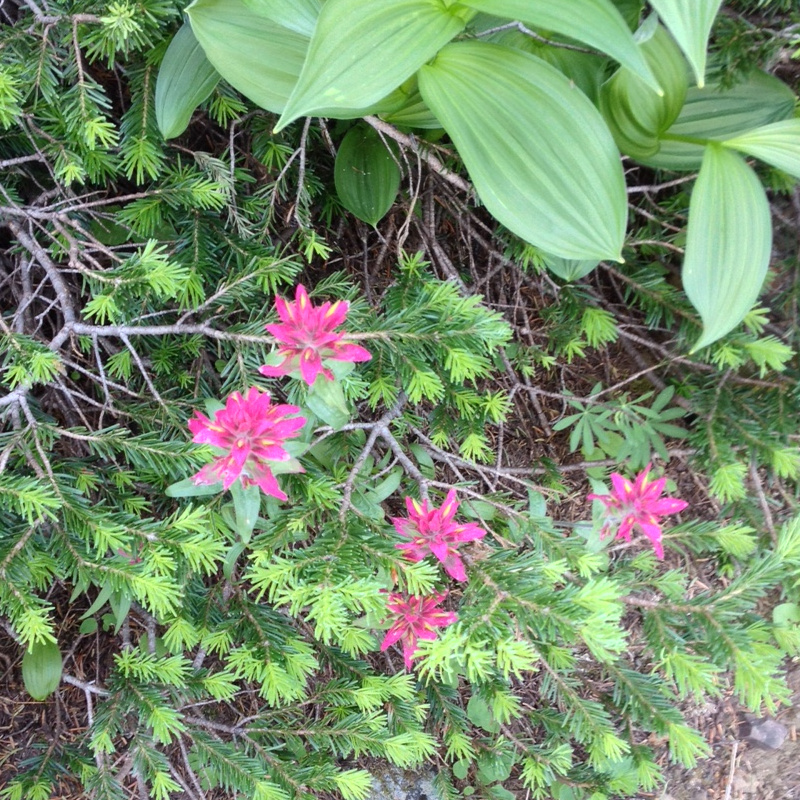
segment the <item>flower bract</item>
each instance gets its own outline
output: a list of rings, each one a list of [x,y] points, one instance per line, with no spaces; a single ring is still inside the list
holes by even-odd
[[[678,513],[687,507],[687,502],[673,497],[661,497],[665,487],[666,479],[662,478],[652,481],[647,480],[652,465],[648,464],[646,468],[638,475],[633,483],[618,473],[611,474],[612,492],[607,495],[589,494],[588,499],[601,501],[606,506],[606,519],[600,536],[609,535],[614,527],[618,526],[616,538],[630,541],[633,529],[637,527],[649,538],[658,558],[663,559],[661,516]]]
[[[418,640],[434,640],[436,636],[435,628],[448,626],[457,620],[457,615],[453,612],[447,612],[436,608],[446,597],[446,592],[425,597],[407,596],[395,593],[390,594],[387,609],[397,617],[387,632],[380,648],[383,652],[396,642],[402,641],[405,666],[410,669]]]
[[[451,489],[441,507],[430,509],[426,500],[419,503],[410,497],[406,497],[406,506],[409,514],[408,518],[392,518],[397,533],[411,541],[394,545],[398,549],[403,550],[406,557],[415,562],[421,561],[430,552],[442,563],[445,571],[457,581],[466,581],[466,572],[457,548],[461,543],[481,539],[487,532],[474,523],[457,524],[454,520],[459,504],[456,499],[456,492]]]
[[[245,486],[256,484],[267,494],[286,501],[287,496],[280,488],[270,468],[270,462],[285,462],[293,460],[283,446],[286,440],[297,436],[306,421],[304,417],[292,416],[301,410],[294,405],[272,405],[269,394],[252,386],[244,397],[236,391],[227,399],[225,407],[216,412],[213,421],[197,410],[188,423],[195,443],[206,444],[228,451],[200,470],[193,478],[194,484],[213,484],[221,482],[226,490],[240,477]],[[286,471],[302,472],[302,467],[297,463]]]
[[[294,302],[288,302],[278,295],[275,300],[275,306],[281,322],[277,324],[266,324],[266,328],[280,343],[277,353],[284,359],[279,365],[263,365],[259,370],[264,376],[273,377],[297,373],[310,387],[320,373],[329,380],[333,380],[333,373],[324,364],[325,359],[347,362],[359,362],[371,360],[371,355],[365,348],[343,341],[345,334],[333,330],[345,321],[349,306],[346,301],[326,302],[317,308],[312,304],[304,287],[298,284]]]

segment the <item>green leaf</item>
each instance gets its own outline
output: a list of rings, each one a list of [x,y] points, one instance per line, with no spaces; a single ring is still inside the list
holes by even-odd
[[[546,267],[557,276],[565,281],[574,282],[584,277],[590,273],[598,266],[599,262],[597,259],[582,260],[568,259],[563,258],[549,254],[543,254],[543,260]]]
[[[26,690],[34,700],[40,701],[45,699],[56,690],[61,680],[63,666],[61,653],[57,643],[51,641],[34,643],[31,648],[24,653],[22,664],[22,676]]]
[[[620,252],[625,233],[627,206],[624,180],[619,155],[606,126],[595,107],[564,75],[538,58],[517,50],[482,42],[459,42],[444,47],[433,63],[420,69],[419,80],[422,95],[455,143],[483,203],[494,217],[518,236],[549,252],[567,259],[621,259]]]
[[[704,154],[704,142],[695,140],[727,140],[771,123],[791,118],[794,112],[796,98],[788,86],[765,72],[755,71],[742,83],[729,90],[721,91],[719,85],[709,84],[703,88],[689,87],[685,103],[677,120],[662,138],[659,152],[651,157],[636,159],[650,166],[664,169],[694,171],[701,165]]]
[[[396,198],[400,183],[401,176],[396,157],[384,142],[378,132],[366,125],[359,125],[348,131],[339,148],[335,161],[334,174],[336,191],[344,207],[358,218],[374,227],[390,209]]]
[[[223,491],[223,483],[209,485],[201,484],[195,484],[192,478],[187,478],[174,483],[167,487],[165,494],[170,497],[179,498],[209,496],[217,494]]]
[[[660,91],[659,84],[649,65],[636,45],[626,21],[610,0],[570,0],[569,4],[561,0],[479,0],[463,0],[465,5],[496,16],[514,19],[535,27],[554,31],[590,45],[608,54],[639,76],[656,92]]]
[[[463,780],[467,777],[471,763],[471,761],[467,759],[462,759],[454,763],[452,769],[453,775],[459,780]]]
[[[444,45],[464,28],[464,20],[436,0],[327,0],[322,9],[299,80],[275,129],[279,131],[293,120],[306,115],[339,116],[338,109],[367,108],[384,98],[411,76]]]
[[[500,724],[493,715],[487,703],[480,696],[474,695],[470,698],[467,706],[466,713],[471,723],[489,733],[495,733],[500,731]]]
[[[800,180],[800,119],[796,118],[777,122],[756,129],[723,142],[726,147],[732,148],[764,161]]]
[[[669,33],[659,25],[651,37],[640,45],[642,52],[653,69],[664,91],[663,95],[659,96],[635,74],[624,68],[620,69],[602,88],[600,96],[600,108],[618,146],[622,152],[634,158],[643,158],[657,153],[660,145],[659,138],[676,120],[684,104],[688,86],[686,74],[686,61]]]
[[[195,0],[186,10],[194,33],[209,60],[224,79],[258,105],[277,114],[283,110],[300,74],[308,47],[309,39],[278,24],[264,15],[256,13],[241,0]]]
[[[704,327],[702,336],[693,347],[695,351],[719,339],[739,324],[754,304],[763,283],[769,263],[772,231],[769,205],[763,187],[754,172],[739,155],[717,144],[710,143],[691,196],[687,240],[683,270],[683,285],[688,297],[701,316]]]
[[[245,488],[238,479],[232,484],[231,489],[235,512],[236,531],[243,543],[249,543],[253,530],[258,519],[261,507],[261,489],[256,485],[252,484]]]
[[[159,70],[155,93],[155,108],[158,127],[165,139],[177,137],[187,128],[193,111],[209,96],[220,80],[220,75],[208,59],[203,49],[195,37],[191,27],[188,23],[184,24],[169,44]]]
[[[308,392],[305,404],[317,417],[335,429],[339,429],[350,421],[351,411],[344,396],[341,386],[337,381],[329,381],[319,376]]]
[[[294,32],[310,38],[313,33],[321,8],[321,0],[292,0],[288,2],[284,0],[244,0],[245,5],[255,13],[266,17],[280,25]]]
[[[658,0],[650,0],[650,4],[670,31],[688,59],[695,75],[698,87],[703,87],[705,83],[705,76],[707,44],[712,25],[721,4],[722,0]]]

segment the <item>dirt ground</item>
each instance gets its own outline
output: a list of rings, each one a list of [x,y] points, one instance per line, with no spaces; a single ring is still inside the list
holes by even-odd
[[[659,800],[800,800],[800,662],[789,670],[787,681],[793,692],[791,705],[780,710],[774,718],[787,730],[786,739],[778,749],[768,749],[749,742],[747,738],[752,717],[730,701],[712,702],[689,717],[690,721],[704,733],[712,744],[713,755],[691,772],[674,768],[667,770],[667,783],[663,791],[655,796]]]

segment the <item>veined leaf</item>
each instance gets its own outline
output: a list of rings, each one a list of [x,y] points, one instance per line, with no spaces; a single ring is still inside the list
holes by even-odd
[[[544,44],[517,30],[506,30],[491,36],[488,41],[522,50],[540,58],[553,66],[560,71],[578,87],[596,105],[599,99],[601,87],[605,78],[608,58],[605,56],[565,49],[561,47]]]
[[[313,33],[321,7],[320,0],[278,0],[244,0],[245,5],[254,12],[270,19],[283,27],[309,38]]]
[[[739,155],[716,143],[709,144],[691,197],[683,275],[684,290],[703,320],[704,330],[693,350],[709,345],[729,332],[740,323],[756,301],[767,271],[770,256],[772,231],[769,205],[764,189],[754,172]]]
[[[483,12],[520,21],[531,26],[553,31],[586,43],[608,54],[635,73],[656,92],[660,92],[659,84],[650,67],[637,47],[626,21],[610,0],[535,0],[462,0],[464,4]]]
[[[209,61],[188,23],[184,23],[170,43],[159,70],[155,93],[155,108],[158,127],[165,139],[177,137],[186,129],[194,111],[211,93],[220,79],[220,75]]]
[[[634,158],[643,158],[658,152],[660,136],[675,122],[684,104],[688,87],[686,62],[680,50],[668,32],[662,26],[658,26],[651,37],[639,46],[664,90],[663,96],[659,96],[635,74],[623,67],[603,86],[600,97],[600,108],[621,151]]]
[[[62,656],[58,644],[52,641],[42,642],[37,642],[24,654],[22,664],[22,674],[25,687],[32,698],[38,701],[44,700],[57,689],[61,679],[63,667]]]
[[[300,74],[310,39],[280,25],[262,14],[254,12],[243,0],[195,0],[186,10],[194,33],[209,60],[224,79],[258,105],[277,114],[283,110]]]
[[[611,0],[619,11],[632,31],[635,31],[638,27],[641,14],[643,8],[643,4],[642,0]]]
[[[394,125],[411,128],[430,129],[441,129],[441,124],[425,103],[419,91],[417,80],[415,76],[402,86],[398,91],[404,93],[406,99],[400,107],[390,113],[382,114],[382,118]]]
[[[373,226],[387,213],[396,199],[401,177],[395,157],[375,130],[368,126],[359,125],[348,131],[341,144],[336,157],[334,176],[337,194],[343,205],[358,218]]]
[[[339,116],[338,109],[366,108],[381,100],[412,75],[445,44],[464,28],[465,20],[437,0],[327,0],[321,11],[298,83],[275,129],[279,131],[292,121],[304,115]]]
[[[543,260],[546,267],[557,276],[566,281],[571,282],[577,281],[592,272],[598,266],[599,261],[595,259],[585,260],[580,260],[566,259],[556,256],[547,254],[543,254]]]
[[[708,40],[713,22],[723,0],[650,0],[650,4],[670,31],[690,62],[699,88],[705,85],[706,54]]]
[[[764,126],[723,142],[726,147],[738,150],[768,163],[800,180],[800,117],[777,122]]]
[[[710,84],[701,89],[694,87],[689,88],[684,106],[677,120],[662,138],[659,152],[652,156],[636,159],[650,166],[673,170],[694,171],[701,165],[706,150],[702,141],[709,139],[723,141],[771,123],[789,118],[793,115],[796,99],[790,88],[778,79],[764,72],[756,71],[744,82],[727,91],[720,91],[719,86]]]
[[[570,259],[619,259],[628,214],[625,187],[619,155],[606,126],[595,107],[564,75],[538,58],[517,50],[481,42],[459,42],[445,46],[433,62],[419,70],[420,93],[454,142],[487,209],[515,234],[548,252]]]

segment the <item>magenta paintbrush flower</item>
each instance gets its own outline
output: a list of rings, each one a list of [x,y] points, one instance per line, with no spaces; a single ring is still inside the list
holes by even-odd
[[[225,408],[216,412],[213,421],[198,411],[188,423],[195,443],[211,445],[228,451],[227,455],[219,456],[192,477],[195,484],[213,484],[221,482],[226,490],[240,477],[245,486],[256,484],[267,494],[282,500],[289,499],[279,486],[270,468],[270,462],[285,462],[293,460],[283,446],[286,440],[297,436],[306,421],[304,417],[290,416],[301,411],[294,405],[272,405],[269,394],[252,386],[245,397],[235,391],[227,400]],[[296,462],[289,471],[298,472],[304,471]]]
[[[663,559],[664,553],[661,541],[662,535],[660,517],[680,512],[687,507],[688,503],[680,499],[669,497],[661,497],[665,487],[666,479],[662,478],[649,482],[648,477],[651,466],[650,464],[637,476],[633,484],[620,474],[612,473],[611,478],[613,489],[610,495],[588,495],[588,500],[598,500],[605,505],[607,517],[600,536],[608,536],[614,527],[618,526],[616,537],[630,542],[633,529],[637,526],[650,540],[658,558]]]
[[[458,524],[453,520],[459,506],[455,491],[451,490],[440,508],[429,509],[426,500],[420,503],[407,496],[406,501],[409,518],[392,518],[396,531],[411,541],[395,545],[397,549],[403,550],[407,558],[414,562],[420,562],[430,552],[442,563],[446,572],[457,581],[466,581],[466,572],[457,548],[461,543],[479,539],[485,536],[486,532],[474,523]]]
[[[349,304],[345,301],[327,302],[318,307],[313,306],[304,287],[298,284],[294,303],[288,302],[276,295],[275,306],[281,320],[280,324],[266,324],[266,328],[279,342],[278,354],[284,359],[279,365],[263,365],[259,370],[262,375],[273,377],[290,374],[299,371],[301,377],[309,386],[313,384],[318,374],[322,373],[327,380],[333,380],[333,373],[323,365],[326,359],[348,362],[359,362],[371,360],[371,355],[365,348],[343,341],[344,334],[333,331],[346,320]]]
[[[436,609],[446,596],[447,592],[426,597],[407,596],[395,593],[390,594],[386,609],[398,616],[387,632],[380,648],[382,652],[397,642],[402,641],[405,666],[410,670],[418,640],[436,640],[435,628],[448,626],[457,620],[457,615],[453,612],[448,612]]]

